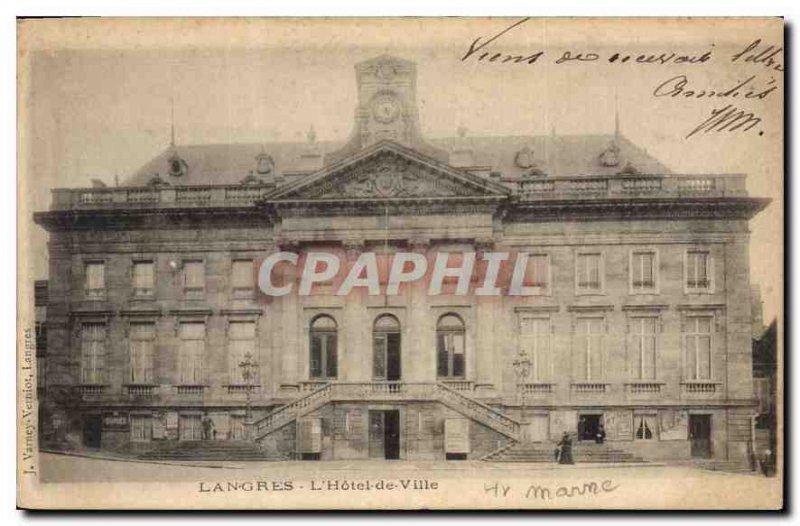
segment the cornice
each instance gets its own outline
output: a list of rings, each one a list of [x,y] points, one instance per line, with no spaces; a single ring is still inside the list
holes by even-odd
[[[285,216],[367,216],[372,215],[499,214],[504,223],[532,223],[566,221],[583,221],[711,219],[749,220],[770,203],[771,199],[746,197],[688,197],[597,199],[525,200],[517,196],[483,195],[476,196],[414,197],[375,199],[264,200],[254,206],[170,208],[157,207],[54,210],[34,213],[34,221],[49,231],[180,228],[195,229],[204,224],[217,228],[258,227],[271,227]]]
[[[211,223],[216,227],[224,226],[232,228],[246,226],[272,226],[272,220],[260,210],[252,206],[234,208],[222,207],[162,208],[158,207],[136,208],[121,208],[54,210],[34,213],[33,221],[49,231],[78,230],[108,230],[133,228],[140,229],[179,228],[196,229],[199,223]]]
[[[516,201],[508,206],[504,222],[547,222],[568,220],[585,221],[606,221],[640,219],[660,219],[665,220],[688,219],[735,219],[748,220],[768,205],[772,200],[764,198],[738,197],[710,197],[706,198],[686,197],[671,197],[667,198],[599,199],[584,199],[533,201]]]

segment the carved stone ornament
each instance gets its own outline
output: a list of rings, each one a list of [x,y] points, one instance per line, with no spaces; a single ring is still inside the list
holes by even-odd
[[[639,170],[629,162],[623,167],[624,168],[617,173],[620,175],[636,175],[640,174]]]
[[[615,167],[619,165],[621,161],[620,150],[616,143],[612,142],[600,155],[599,158],[600,164],[606,167]]]
[[[377,198],[400,197],[449,197],[463,195],[477,195],[474,190],[442,174],[432,173],[424,167],[396,158],[383,157],[366,162],[359,166],[353,167],[350,171],[332,177],[301,193],[300,197],[329,199],[342,198]]]
[[[259,184],[262,182],[259,178],[254,175],[252,171],[250,171],[247,176],[243,178],[240,182],[243,185],[254,185]]]
[[[147,186],[157,187],[164,186],[169,186],[169,182],[168,182],[161,178],[159,174],[155,173],[147,182]]]
[[[371,104],[372,114],[376,121],[385,124],[392,123],[400,116],[402,109],[401,105],[397,97],[389,93],[385,93],[375,97]]]
[[[522,174],[523,177],[545,177],[547,176],[546,172],[541,169],[535,162],[533,166]]]

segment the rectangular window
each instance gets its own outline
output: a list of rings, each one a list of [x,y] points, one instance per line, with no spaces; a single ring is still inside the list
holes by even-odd
[[[232,293],[234,298],[249,298],[253,296],[255,278],[253,260],[234,260],[232,263]]]
[[[183,279],[184,296],[188,299],[202,299],[205,292],[205,264],[202,260],[184,261]]]
[[[179,434],[180,440],[202,440],[203,437],[202,432],[202,419],[201,415],[190,414],[190,415],[184,414],[180,415]]]
[[[105,353],[106,341],[106,328],[105,324],[95,323],[88,323],[82,325],[81,336],[81,383],[90,385],[94,384],[96,385],[103,384],[104,380],[106,351]]]
[[[179,383],[183,385],[203,385],[204,379],[205,330],[205,323],[180,323],[180,330],[179,373]]]
[[[635,414],[634,418],[635,440],[653,440],[657,439],[657,419],[655,414]]]
[[[463,332],[448,332],[440,331],[437,335],[438,340],[437,345],[438,349],[437,372],[438,376],[443,377],[454,377],[463,378],[465,375],[465,341]]]
[[[154,265],[153,261],[135,261],[133,265],[133,293],[134,297],[146,298],[154,296],[155,278]]]
[[[686,254],[686,266],[685,270],[686,282],[686,292],[707,292],[711,290],[711,257],[709,252],[705,250],[689,250]]]
[[[85,266],[85,277],[84,290],[86,298],[101,298],[105,297],[105,262],[87,262]]]
[[[578,253],[576,259],[576,289],[577,293],[601,293],[603,289],[603,265],[601,253]]]
[[[36,384],[38,389],[46,389],[46,359],[44,355],[36,355],[36,361],[37,369]]]
[[[153,370],[155,339],[155,325],[152,323],[137,323],[131,325],[129,342],[130,348],[130,373],[129,380],[131,384],[152,384],[154,380]]]
[[[141,415],[131,414],[130,418],[131,440],[135,442],[148,442],[152,439],[153,431],[153,420],[151,415]]]
[[[374,333],[373,338],[373,378],[376,380],[382,380],[395,381],[400,379],[399,375],[400,371],[400,333]]]
[[[636,293],[655,292],[657,288],[657,260],[656,253],[652,251],[635,251],[631,253],[630,264],[630,288],[632,293]]]
[[[656,375],[657,331],[658,321],[656,317],[637,317],[631,319],[630,322],[632,345],[631,358],[633,378],[639,380],[654,380]]]
[[[604,319],[597,317],[587,317],[577,319],[577,338],[578,342],[577,371],[577,379],[589,382],[601,380],[604,378],[605,365],[603,346]]]
[[[527,318],[522,320],[522,345],[532,363],[531,368],[530,380],[534,382],[541,382],[550,379],[551,358],[550,357],[550,337],[551,331],[550,320],[547,318]]]
[[[245,378],[245,368],[241,365],[249,355],[254,361],[255,355],[255,322],[231,322],[229,326],[229,379],[231,384],[238,385],[258,385],[257,378]]]
[[[311,333],[310,374],[311,378],[336,378],[337,374],[337,340],[335,332],[326,332],[320,331]]]
[[[532,294],[546,294],[549,292],[550,272],[550,256],[546,254],[524,253],[527,258],[524,269],[523,286],[532,289]],[[521,252],[520,256],[524,255]]]
[[[713,317],[709,316],[693,316],[687,318],[685,322],[685,333],[684,338],[685,344],[686,358],[685,362],[686,368],[686,378],[689,380],[711,380],[711,361]]]

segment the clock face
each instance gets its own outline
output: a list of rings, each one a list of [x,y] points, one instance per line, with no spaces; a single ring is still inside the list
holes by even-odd
[[[398,102],[394,97],[388,96],[384,96],[376,99],[372,105],[372,110],[374,118],[378,121],[384,123],[389,123],[394,121],[398,116],[400,112],[400,106]]]

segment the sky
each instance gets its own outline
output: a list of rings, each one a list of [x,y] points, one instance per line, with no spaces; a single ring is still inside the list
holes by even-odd
[[[21,277],[46,278],[45,233],[29,221],[33,210],[46,210],[53,187],[89,186],[94,178],[113,185],[116,175],[122,180],[168,146],[173,122],[177,144],[290,141],[303,140],[312,125],[319,140],[345,140],[351,131],[356,98],[355,63],[386,52],[417,63],[417,95],[422,133],[429,137],[453,136],[460,125],[471,135],[582,134],[613,133],[616,114],[623,134],[677,173],[746,173],[750,195],[773,198],[771,206],[752,221],[751,280],[762,288],[766,321],[782,312],[783,206],[783,74],[758,63],[735,62],[730,58],[756,39],[781,45],[782,28],[754,21],[733,26],[705,21],[604,21],[589,25],[566,20],[527,21],[486,45],[493,51],[516,54],[544,51],[542,59],[531,65],[490,63],[462,58],[477,37],[485,41],[514,23],[515,19],[375,20],[262,20],[106,21],[40,22],[23,29],[20,44],[20,241],[28,251],[21,252]],[[754,86],[778,85],[776,92],[765,99],[736,100],[737,106],[754,112],[763,120],[753,132],[686,135],[726,100],[653,97],[655,86],[676,75],[686,75],[692,86],[723,90],[754,75]],[[676,52],[699,56],[708,51],[714,58],[703,64],[610,64],[607,60],[554,64],[566,52],[600,55]]]

